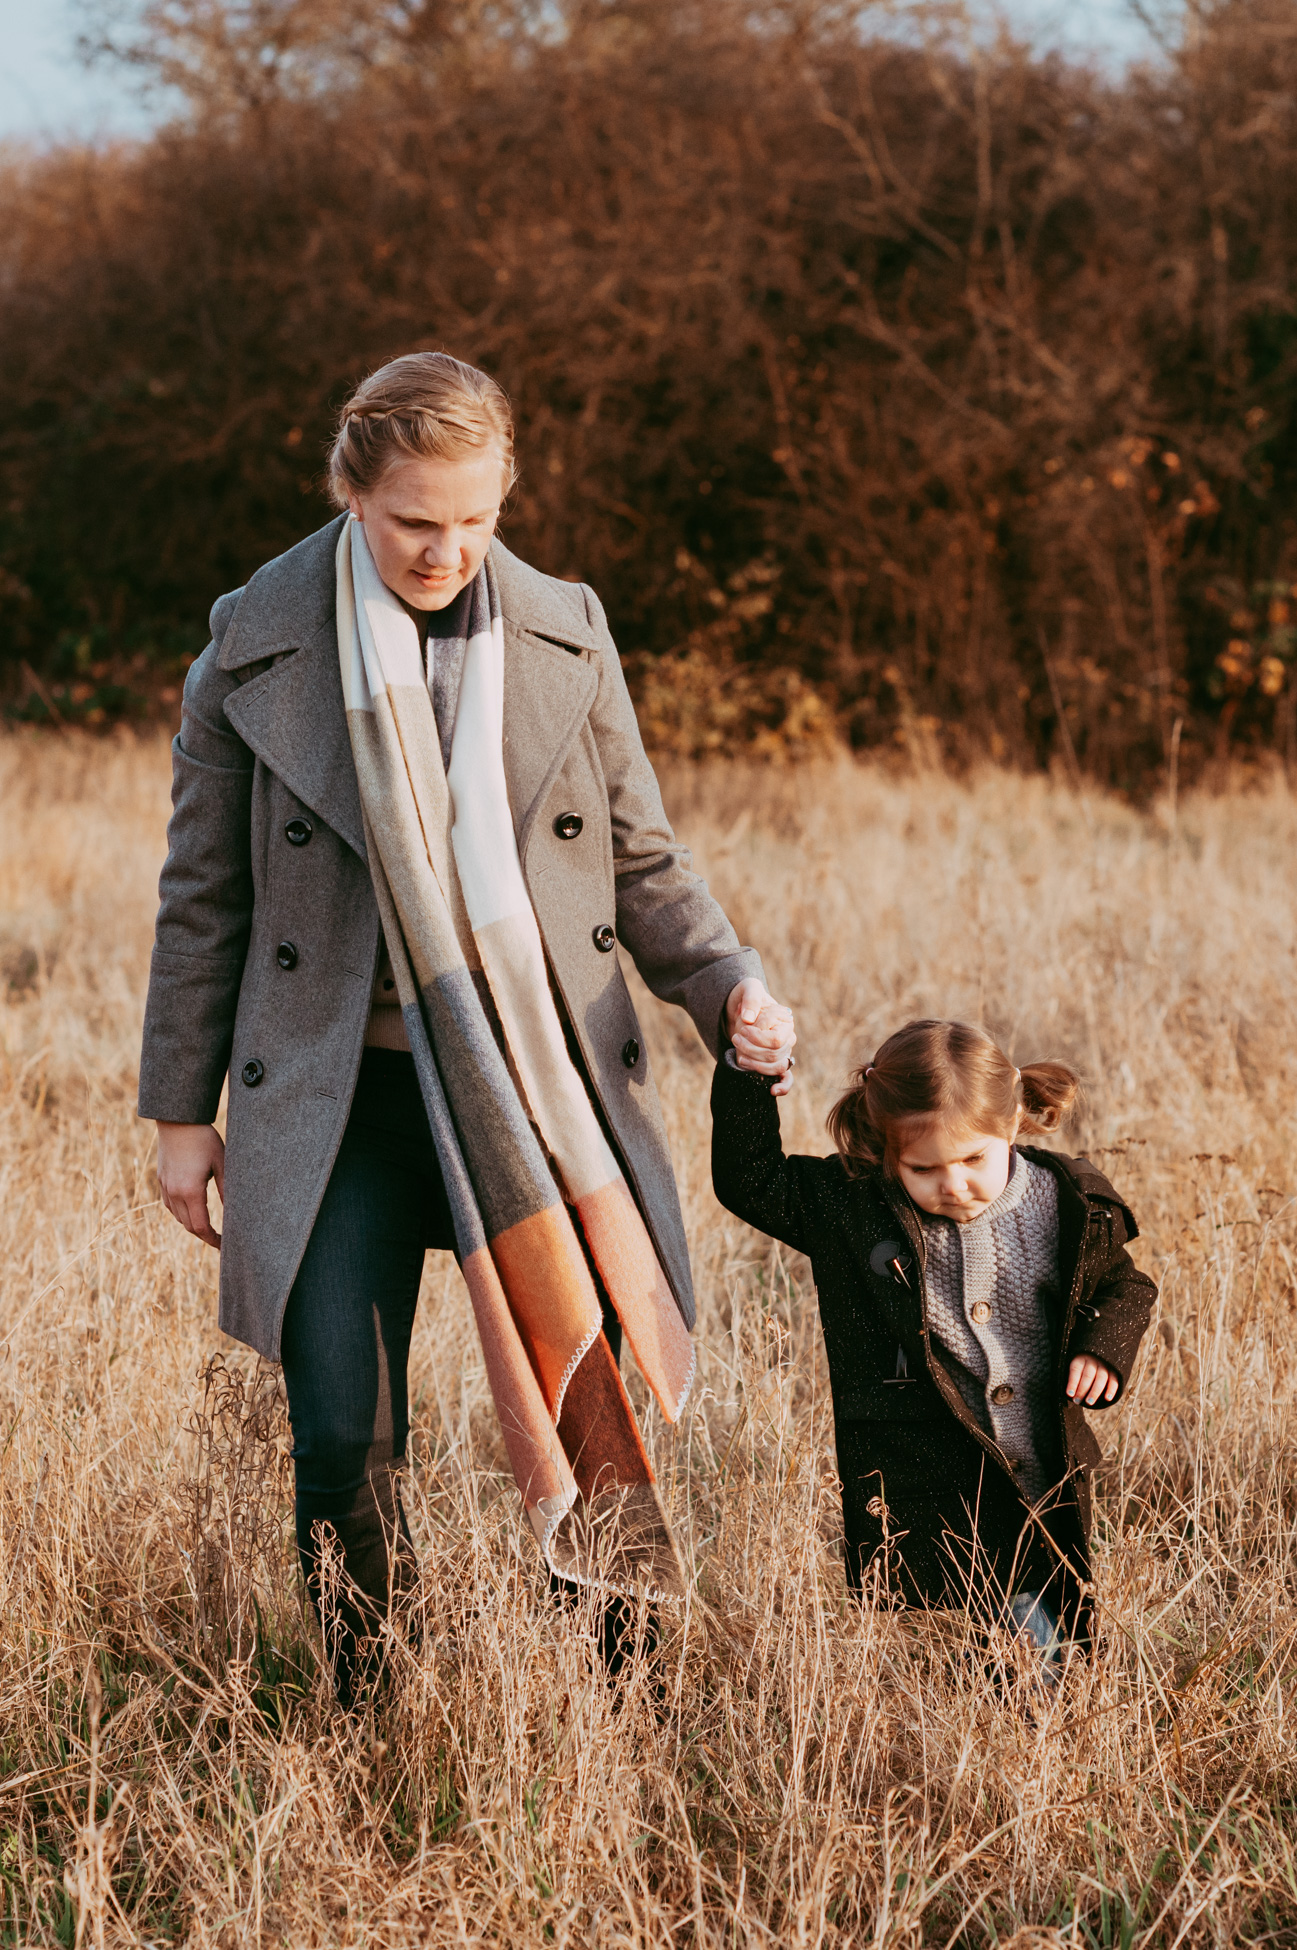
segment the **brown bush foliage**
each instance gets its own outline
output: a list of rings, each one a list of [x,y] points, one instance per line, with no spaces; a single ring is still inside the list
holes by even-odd
[[[17,697],[38,714],[110,711],[143,670],[194,652],[208,602],[325,517],[319,477],[332,411],[357,375],[398,350],[442,344],[496,372],[519,406],[523,475],[507,538],[538,565],[600,588],[661,742],[678,751],[819,740],[833,728],[856,743],[1073,763],[1124,785],[1234,745],[1295,756],[1293,418],[1297,21],[1287,0],[1204,0],[1164,66],[1114,82],[1003,40],[988,49],[923,5],[860,9],[666,0],[494,4],[167,0],[134,53],[188,92],[193,113],[141,146],[14,161],[4,179],[0,346],[9,400],[0,442],[0,630]]]

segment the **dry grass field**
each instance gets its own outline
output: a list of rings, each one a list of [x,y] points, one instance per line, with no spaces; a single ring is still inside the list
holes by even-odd
[[[966,784],[855,767],[671,774],[667,800],[713,886],[799,1016],[802,1068],[784,1119],[793,1143],[821,1149],[823,1114],[851,1059],[917,1012],[983,1017],[1018,1057],[1058,1052],[1085,1072],[1088,1106],[1075,1139],[1118,1179],[1144,1224],[1137,1253],[1163,1292],[1130,1399],[1097,1423],[1106,1451],[1095,1530],[1102,1654],[1035,1713],[1014,1678],[993,1686],[961,1620],[849,1605],[836,1548],[831,1418],[807,1267],[722,1215],[708,1189],[707,1060],[685,1020],[649,1004],[644,1017],[669,1121],[700,1290],[699,1385],[680,1431],[649,1426],[697,1593],[668,1631],[661,1717],[639,1675],[615,1713],[582,1624],[551,1609],[508,1474],[453,1262],[430,1259],[415,1348],[411,1511],[424,1561],[425,1632],[377,1714],[359,1725],[340,1720],[314,1667],[290,1546],[285,1424],[276,1380],[216,1333],[214,1260],[158,1206],[149,1131],[132,1115],[137,1042],[169,778],[164,744],[6,739],[0,755],[0,1935],[23,1944],[674,1946],[1048,1944],[1133,1946],[1297,1942],[1297,1427],[1293,1412],[1297,1163],[1297,803],[1278,785],[1140,811],[1045,780],[988,773]]]

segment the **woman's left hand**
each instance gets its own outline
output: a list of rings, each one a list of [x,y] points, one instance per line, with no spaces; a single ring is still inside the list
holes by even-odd
[[[1090,1356],[1076,1356],[1070,1362],[1066,1392],[1069,1399],[1076,1403],[1093,1407],[1101,1401],[1111,1402],[1119,1392],[1120,1378],[1104,1364]]]
[[[770,1093],[775,1096],[787,1094],[793,1086],[792,1052],[796,1039],[792,1011],[773,999],[758,978],[747,978],[730,992],[726,1007],[726,1026],[740,1068],[776,1077]]]

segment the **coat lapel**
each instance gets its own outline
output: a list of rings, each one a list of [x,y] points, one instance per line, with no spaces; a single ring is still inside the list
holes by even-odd
[[[253,672],[226,700],[225,715],[242,739],[302,802],[327,822],[362,859],[366,858],[362,815],[342,693],[335,615],[335,554],[341,517],[254,574],[240,597],[217,659],[222,670]],[[591,655],[606,646],[587,619],[580,591],[542,576],[495,543],[492,548],[504,619],[503,755],[513,821],[523,859],[536,815],[584,724],[599,686]]]
[[[528,841],[538,813],[584,724],[598,689],[598,674],[589,659],[602,643],[584,616],[584,603],[575,587],[569,603],[558,593],[564,588],[528,569],[498,543],[492,549],[504,619],[503,756],[512,815],[524,868]]]
[[[258,571],[243,593],[223,639],[218,661],[220,668],[234,672],[269,662],[269,668],[256,671],[226,698],[225,715],[240,737],[305,805],[320,816],[363,861],[366,857],[360,801],[343,700],[335,617],[335,553],[342,517]]]

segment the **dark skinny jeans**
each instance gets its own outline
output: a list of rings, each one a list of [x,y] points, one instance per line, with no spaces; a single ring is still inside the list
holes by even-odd
[[[357,1681],[356,1645],[376,1632],[388,1610],[389,1590],[398,1598],[414,1584],[416,1565],[393,1471],[405,1457],[408,1430],[408,1355],[426,1250],[455,1248],[452,1219],[411,1055],[367,1047],[338,1157],[286,1308],[281,1353],[293,1436],[298,1550],[312,1601],[320,1615],[340,1694],[348,1700]],[[321,1588],[322,1541],[329,1532],[341,1553],[351,1591],[328,1596]],[[605,1306],[605,1329],[619,1357],[621,1325]]]

